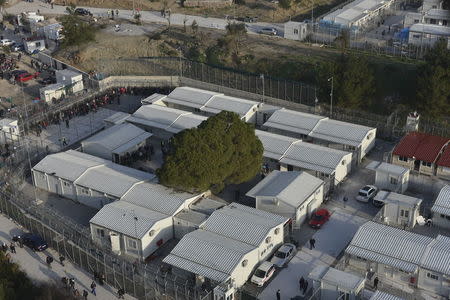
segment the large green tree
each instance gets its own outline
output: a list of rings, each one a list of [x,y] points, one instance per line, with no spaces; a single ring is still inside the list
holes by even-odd
[[[374,75],[373,71],[363,56],[343,55],[336,62],[322,64],[318,73],[318,82],[321,93],[320,97],[323,102],[329,104],[330,100],[331,84],[330,78],[333,77],[333,105],[351,109],[366,109],[372,102],[375,89]]]
[[[433,49],[430,50],[425,57],[425,63],[418,69],[417,86],[417,107],[420,113],[429,118],[437,118],[450,116],[450,52],[446,47],[446,42],[443,40],[436,43]]]
[[[165,185],[179,189],[198,192],[210,189],[216,192],[222,190],[226,184],[238,184],[249,180],[255,176],[260,170],[262,162],[263,147],[260,141],[255,135],[255,131],[253,126],[242,121],[238,115],[229,111],[224,111],[202,122],[199,127],[183,131],[173,137],[170,144],[170,149],[161,168],[157,170],[160,182]]]

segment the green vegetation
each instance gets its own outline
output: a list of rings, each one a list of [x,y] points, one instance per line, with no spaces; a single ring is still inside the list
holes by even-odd
[[[244,23],[234,23],[229,23],[226,27],[226,34],[222,37],[217,40],[217,44],[208,48],[205,52],[206,54],[206,61],[214,65],[219,65],[226,60],[230,60],[236,66],[240,66],[243,62],[241,55],[241,51],[243,40],[247,34],[247,31]]]
[[[435,46],[425,57],[425,63],[418,69],[417,84],[417,103],[418,111],[430,118],[450,117],[450,51],[448,51],[446,41],[442,40],[435,44]]]
[[[279,0],[279,6],[284,9],[287,10],[291,8],[292,4],[292,0]]]
[[[66,8],[66,9],[69,14],[61,17],[61,23],[63,27],[62,33],[64,37],[62,44],[63,47],[78,46],[95,40],[95,29],[92,25],[87,23],[82,20],[79,16],[75,15],[75,11],[76,7],[72,5]]]
[[[240,119],[238,115],[231,112],[224,111],[207,119],[197,128],[185,130],[174,136],[171,142],[169,153],[166,155],[164,165],[156,172],[162,184],[179,189],[199,192],[211,189],[216,192],[220,191],[228,184],[238,184],[249,180],[259,173],[262,161],[263,148],[261,142],[255,135],[254,127]]]
[[[25,299],[30,300],[53,300],[66,299],[70,300],[74,298],[65,294],[60,288],[44,284],[39,286],[35,285],[26,274],[26,273],[21,270],[17,264],[11,263],[4,252],[0,251],[0,300],[21,300]]]

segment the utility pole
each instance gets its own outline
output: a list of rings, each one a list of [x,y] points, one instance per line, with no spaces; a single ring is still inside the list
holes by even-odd
[[[264,74],[260,74],[260,78],[262,81],[262,103],[264,103],[265,97],[265,81]]]
[[[333,76],[329,78],[328,77],[328,82],[332,81],[331,82],[331,86],[330,99],[330,117],[332,118],[333,99],[333,95],[334,81],[334,76]]]

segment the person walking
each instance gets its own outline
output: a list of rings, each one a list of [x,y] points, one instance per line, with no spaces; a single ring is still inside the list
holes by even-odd
[[[67,289],[68,285],[68,281],[67,277],[62,277],[61,279],[63,286],[63,287]]]
[[[87,300],[87,298],[89,294],[86,290],[83,290],[83,294],[82,295],[84,300]]]
[[[116,16],[120,15],[119,14],[119,10],[117,8],[116,10]]]
[[[53,263],[53,258],[51,256],[47,256],[46,258],[46,262],[49,268],[51,269],[52,268],[51,265],[52,261]]]
[[[299,285],[300,291],[303,291],[304,287],[305,281],[304,277],[302,276],[299,281]]]
[[[23,240],[21,236],[18,236],[18,241],[20,249],[21,248],[23,248]]]
[[[310,245],[310,249],[311,251],[314,247],[315,249],[315,242],[316,242],[314,238],[312,238],[309,240]]]
[[[62,254],[59,258],[60,263],[62,266],[66,266],[64,264],[65,258]]]
[[[279,288],[276,293],[276,296],[277,300],[280,300],[281,298],[281,293]]]
[[[308,282],[309,281],[305,280],[303,292],[304,295],[306,295],[307,290],[308,286]]]
[[[10,248],[10,252],[15,254],[16,252],[14,241],[13,243],[12,241],[9,247]]]
[[[376,290],[378,287],[379,280],[378,277],[375,277],[374,282],[374,289]]]
[[[75,279],[74,278],[70,278],[69,280],[69,284],[72,289],[75,289]]]
[[[91,286],[90,284],[91,292],[95,297],[96,295],[96,285],[95,281],[92,281]]]
[[[65,120],[66,128],[67,128],[71,127],[69,125],[69,119],[68,118]]]
[[[124,299],[124,296],[125,292],[123,288],[119,288],[117,294],[118,292],[118,299]]]

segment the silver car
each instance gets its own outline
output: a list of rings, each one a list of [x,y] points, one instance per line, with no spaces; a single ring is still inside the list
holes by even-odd
[[[372,185],[367,185],[360,189],[359,191],[357,197],[356,195],[356,200],[362,202],[368,202],[375,197],[375,196],[378,191],[377,187],[376,187]]]
[[[262,28],[262,29],[258,31],[258,33],[263,34],[269,35],[273,35],[273,36],[277,35],[277,30],[275,28],[271,28],[267,27],[268,28]]]
[[[295,245],[288,243],[286,243],[279,247],[270,261],[273,264],[277,267],[281,268],[285,266],[293,257],[295,255],[296,249]]]

